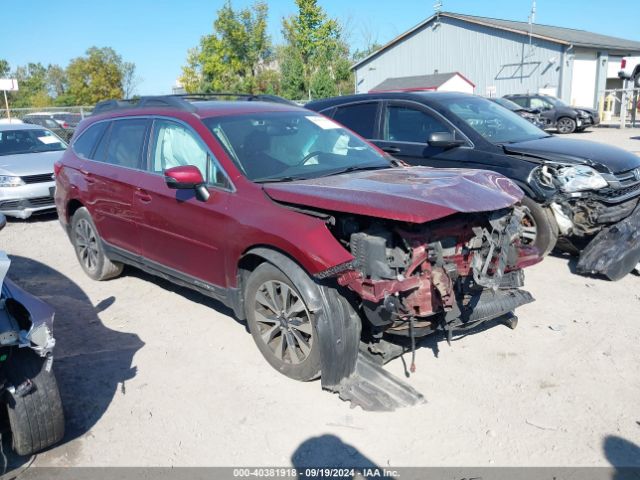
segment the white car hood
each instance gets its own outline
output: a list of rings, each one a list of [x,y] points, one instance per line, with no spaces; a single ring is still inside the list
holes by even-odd
[[[49,173],[53,173],[53,166],[56,161],[60,159],[64,152],[63,149],[59,151],[41,152],[10,155],[0,155],[0,175],[21,176],[33,175]]]

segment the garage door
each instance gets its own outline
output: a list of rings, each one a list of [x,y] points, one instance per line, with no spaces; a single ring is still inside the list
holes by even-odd
[[[587,107],[594,107],[595,99],[595,94],[597,71],[597,54],[594,52],[583,52],[577,51],[574,58],[573,65],[572,83],[570,100],[572,105]]]

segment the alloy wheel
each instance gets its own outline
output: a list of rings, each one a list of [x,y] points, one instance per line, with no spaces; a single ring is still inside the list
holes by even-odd
[[[270,280],[263,283],[258,289],[255,296],[255,318],[259,331],[259,340],[268,346],[274,356],[282,362],[292,364],[299,364],[305,361],[311,352],[313,341],[313,328],[310,315],[300,295],[291,287],[285,283],[275,280]]]
[[[91,224],[86,219],[82,218],[77,223],[75,227],[75,242],[79,258],[85,268],[90,271],[95,271],[98,267],[99,250],[97,236]]]
[[[572,133],[573,130],[574,132],[574,123],[571,119],[565,118],[559,120],[557,124],[557,128],[560,133],[565,134]]]

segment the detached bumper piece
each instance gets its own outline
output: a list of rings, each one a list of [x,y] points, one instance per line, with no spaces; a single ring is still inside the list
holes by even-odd
[[[578,273],[585,274],[600,274],[613,281],[617,281],[635,269],[640,261],[640,205],[629,217],[615,224],[604,229],[594,237],[584,249],[581,254],[576,267]]]
[[[351,402],[352,406],[359,406],[366,411],[392,411],[398,408],[411,406],[427,402],[422,394],[400,379],[384,370],[380,364],[368,358],[365,354],[359,353],[356,364],[355,373],[341,381],[336,390],[342,400]]]

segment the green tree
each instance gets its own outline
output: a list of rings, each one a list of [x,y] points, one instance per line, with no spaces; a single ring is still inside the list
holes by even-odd
[[[105,99],[120,98],[124,97],[123,83],[125,63],[123,63],[121,56],[111,48],[107,47],[102,48],[92,47],[86,51],[86,56],[76,58],[71,61],[66,70],[68,83],[68,100],[80,105],[90,105]]]
[[[382,44],[375,42],[360,50],[356,50],[351,57],[354,62],[357,62],[367,57],[376,51],[382,48]]]
[[[40,63],[30,63],[25,66],[21,66],[17,67],[13,75],[18,81],[19,90],[10,94],[12,106],[16,108],[33,107],[43,107],[51,105],[54,102],[48,92],[47,79],[47,69]]]
[[[322,97],[342,93],[349,90],[351,73],[347,65],[349,61],[349,51],[343,38],[341,24],[335,19],[329,18],[321,6],[317,5],[317,0],[295,0],[299,13],[283,20],[283,34],[286,43],[281,51],[282,79],[283,88],[287,95],[293,98],[313,97],[318,96]]]
[[[272,56],[270,38],[267,32],[268,5],[263,1],[258,1],[249,8],[235,10],[228,0],[219,11],[213,25],[213,34],[202,36],[199,46],[188,51],[186,66],[183,67],[180,81],[188,92],[235,91],[253,93],[258,93],[262,85],[274,86],[273,75],[264,73]]]
[[[10,72],[10,68],[9,64],[6,60],[2,59],[0,59],[0,78],[4,78],[8,77]]]

